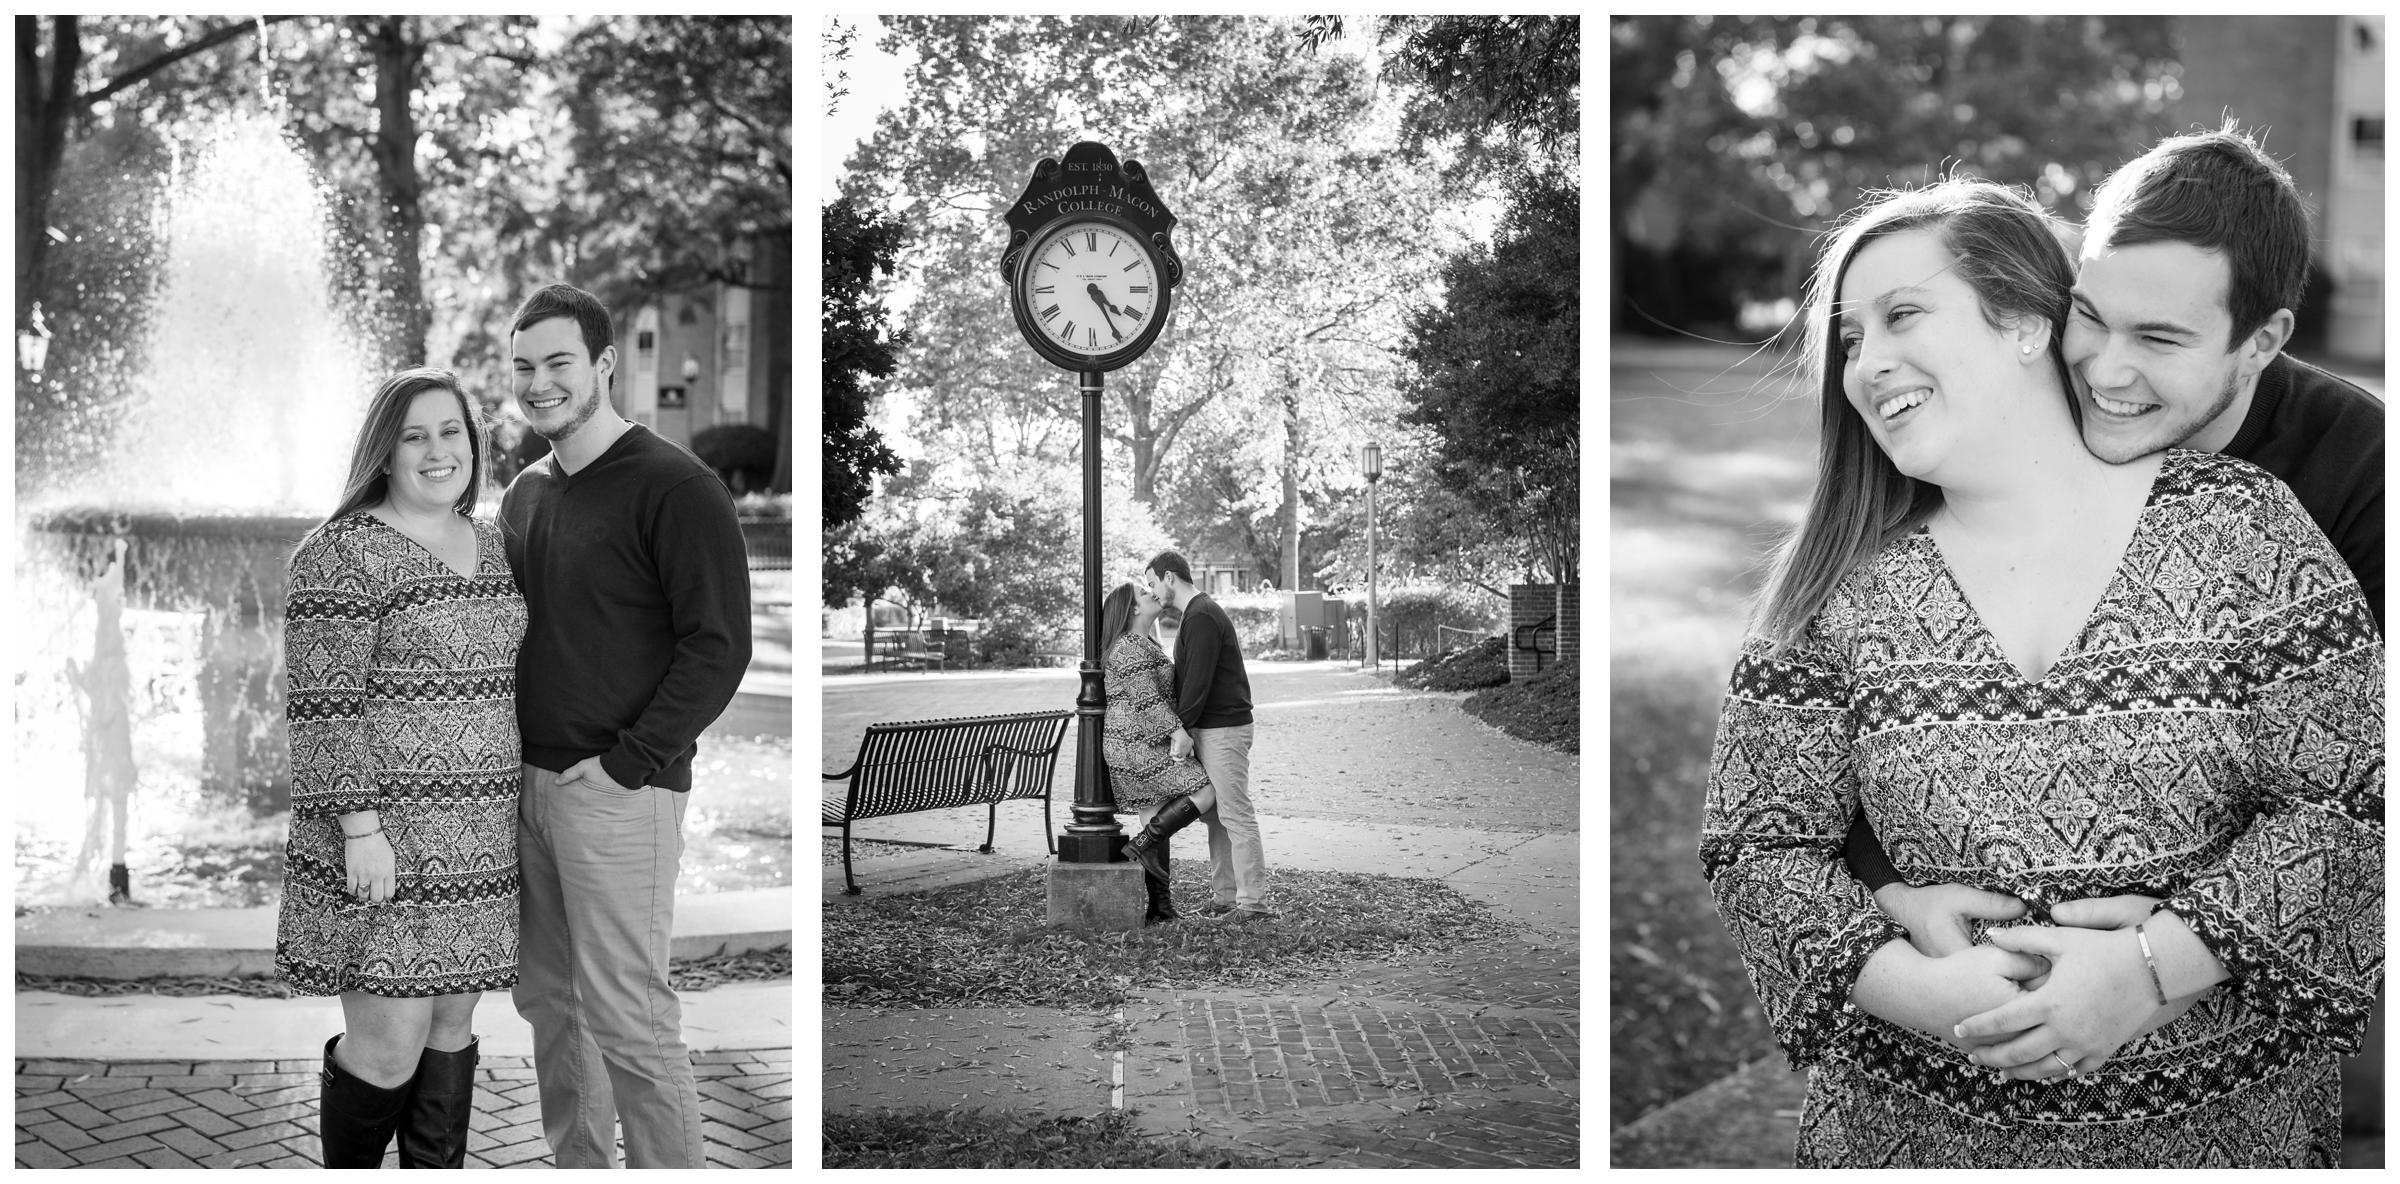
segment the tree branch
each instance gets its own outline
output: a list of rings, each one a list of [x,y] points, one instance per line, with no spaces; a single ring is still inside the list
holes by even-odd
[[[244,34],[258,31],[263,25],[302,19],[299,15],[255,18],[215,30],[195,42],[166,52],[119,75],[97,91],[78,97],[75,102],[79,114],[88,113],[93,106],[119,92],[137,85],[152,76],[184,60],[235,39]]]

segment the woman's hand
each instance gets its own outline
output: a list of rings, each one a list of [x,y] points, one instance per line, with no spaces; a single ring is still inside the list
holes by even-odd
[[[1195,742],[1187,730],[1178,726],[1171,738],[1171,758],[1179,761],[1186,759],[1194,752]]]
[[[2128,929],[2020,927],[1992,931],[1988,936],[1993,946],[2049,960],[2051,972],[2039,988],[1962,1021],[1955,1031],[1962,1041],[1997,1041],[1971,1055],[1977,1063],[2018,1081],[2059,1077],[2098,1069],[2126,1042],[2148,1030],[2190,1006],[2159,1003],[2135,934]]]
[[[1880,910],[1907,930],[1911,946],[1928,958],[1940,958],[1964,952],[1972,946],[1971,921],[2012,921],[2023,917],[2028,909],[2020,899],[2007,894],[1976,889],[1964,885],[1940,883],[1916,887],[1897,881],[1874,891],[1873,898]]]
[[[396,858],[386,835],[380,829],[362,838],[345,837],[344,844],[348,888],[354,897],[378,904],[390,902],[396,887]]]
[[[1956,1029],[1967,1017],[1985,1014],[2025,996],[2024,981],[2039,978],[2046,968],[2041,959],[1985,944],[1943,958],[1926,958],[1905,941],[1892,941],[1877,951],[1862,969],[1851,999],[1860,1010],[1892,1023],[1931,1035],[1963,1051],[2018,1036],[2010,1030],[1974,1038],[1963,1037]]]

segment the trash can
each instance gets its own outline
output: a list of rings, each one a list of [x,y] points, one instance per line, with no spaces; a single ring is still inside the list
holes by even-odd
[[[1324,660],[1328,655],[1326,629],[1321,625],[1306,627],[1305,632],[1307,637],[1306,656],[1309,660]]]

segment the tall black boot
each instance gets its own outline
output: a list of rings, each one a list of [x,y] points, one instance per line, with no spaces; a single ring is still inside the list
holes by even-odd
[[[1160,923],[1180,920],[1180,914],[1175,910],[1172,899],[1170,878],[1167,874],[1152,870],[1145,864],[1145,884],[1148,895],[1148,906],[1145,923]],[[1162,865],[1170,863],[1169,838],[1162,837],[1154,845]]]
[[[321,1161],[325,1168],[379,1168],[406,1106],[411,1082],[388,1088],[379,1087],[354,1076],[338,1064],[334,1051],[340,1035],[327,1041],[321,1075],[320,1114]]]
[[[1128,856],[1141,860],[1151,874],[1164,877],[1168,874],[1164,840],[1200,818],[1201,813],[1188,794],[1181,794],[1167,800],[1140,832],[1127,841],[1125,850]]]
[[[452,1052],[424,1049],[399,1128],[399,1167],[463,1169],[471,1117],[475,1070],[479,1059],[479,1041],[472,1038],[468,1046]]]

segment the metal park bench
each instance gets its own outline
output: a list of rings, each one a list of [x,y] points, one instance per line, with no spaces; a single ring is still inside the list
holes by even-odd
[[[822,794],[821,825],[842,830],[845,894],[859,894],[851,868],[851,824],[862,819],[988,803],[987,838],[977,850],[989,854],[996,831],[997,804],[1007,800],[1040,798],[1044,804],[1044,834],[1053,854],[1056,842],[1050,833],[1050,787],[1070,710],[873,724],[868,727],[856,760],[845,771],[821,776],[829,784]]]
[[[878,632],[874,637],[867,668],[872,669],[874,662],[880,660],[889,668],[893,663],[902,662],[933,665],[938,669],[946,669],[947,654],[946,650],[931,648],[924,632],[912,630]]]

